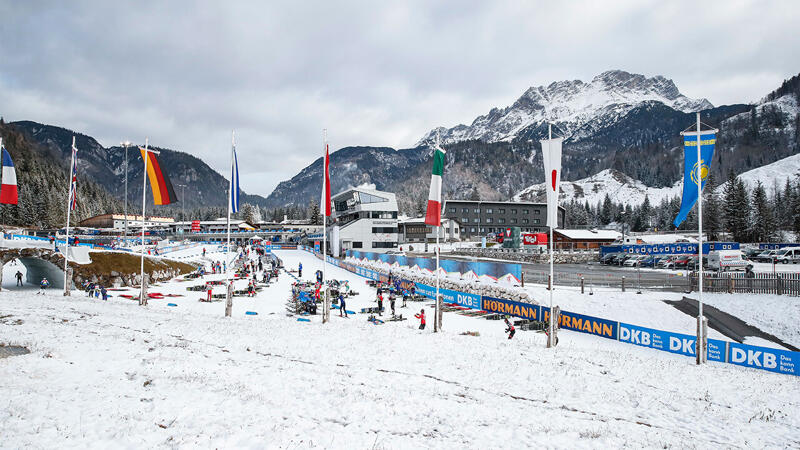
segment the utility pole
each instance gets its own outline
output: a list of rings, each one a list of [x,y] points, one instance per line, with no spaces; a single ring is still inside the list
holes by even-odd
[[[128,148],[131,144],[131,142],[126,140],[120,144],[125,150],[125,177],[124,212],[124,239],[123,243],[127,241],[128,227],[128,214],[127,210],[128,196]]]
[[[186,221],[185,212],[185,192],[184,188],[188,186],[182,184],[178,184],[179,187],[181,187],[182,196],[181,200],[182,206],[182,216],[181,221],[184,222]]]

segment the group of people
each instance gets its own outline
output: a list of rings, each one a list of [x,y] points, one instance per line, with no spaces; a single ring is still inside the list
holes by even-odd
[[[211,268],[212,274],[223,273],[227,272],[226,271],[226,263],[225,261],[219,262],[221,261],[216,261],[211,263]]]
[[[88,297],[102,298],[104,301],[108,300],[107,288],[99,283],[94,283],[87,280],[83,284],[82,286]]]

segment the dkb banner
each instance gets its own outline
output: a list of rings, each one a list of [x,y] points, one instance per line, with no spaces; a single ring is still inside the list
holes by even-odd
[[[619,341],[632,344],[683,355],[688,356],[695,356],[695,350],[696,336],[676,333],[620,323],[619,326]],[[725,362],[726,352],[726,342],[721,340],[713,339],[708,339],[707,350],[707,357],[709,361]]]

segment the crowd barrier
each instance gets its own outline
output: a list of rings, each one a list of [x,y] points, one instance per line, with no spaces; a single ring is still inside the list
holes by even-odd
[[[560,328],[592,335],[620,342],[691,357],[695,357],[696,336],[654,329],[562,310],[559,319]],[[800,352],[750,345],[716,339],[707,339],[707,360],[791,375],[800,375]],[[473,309],[538,321],[547,321],[551,317],[549,307],[456,291],[440,289],[444,302],[456,304]],[[376,271],[357,266],[326,256],[327,262],[369,279],[385,281],[388,277]],[[402,284],[413,284],[417,293],[431,299],[435,299],[436,287],[401,279]],[[297,248],[313,253],[320,259],[321,254],[303,246]]]

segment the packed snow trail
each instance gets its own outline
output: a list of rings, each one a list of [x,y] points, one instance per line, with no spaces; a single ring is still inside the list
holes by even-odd
[[[3,431],[3,447],[164,447],[169,446],[335,448],[513,448],[540,444],[568,448],[696,446],[797,446],[800,413],[796,378],[721,364],[696,367],[691,359],[576,333],[562,332],[559,348],[547,350],[541,333],[519,332],[511,342],[504,337],[502,323],[445,314],[445,333],[419,332],[413,320],[374,326],[361,314],[345,320],[333,312],[330,324],[296,322],[283,311],[291,279],[282,273],[279,280],[253,298],[234,298],[234,318],[224,319],[224,302],[199,303],[195,295],[171,299],[178,307],[166,307],[166,300],[151,300],[148,308],[115,296],[106,303],[77,294],[67,299],[52,291],[45,298],[24,290],[0,292],[0,342],[27,346],[33,353],[0,360],[0,427]],[[280,252],[289,270],[302,260],[307,280],[321,263],[305,252]],[[361,295],[347,300],[351,310],[373,302],[374,293],[362,281],[352,285]],[[152,289],[185,294],[188,282],[169,282]],[[361,278],[330,266],[328,276]],[[480,330],[480,337],[458,335],[464,329]],[[259,316],[245,316],[244,311],[256,309]]]

